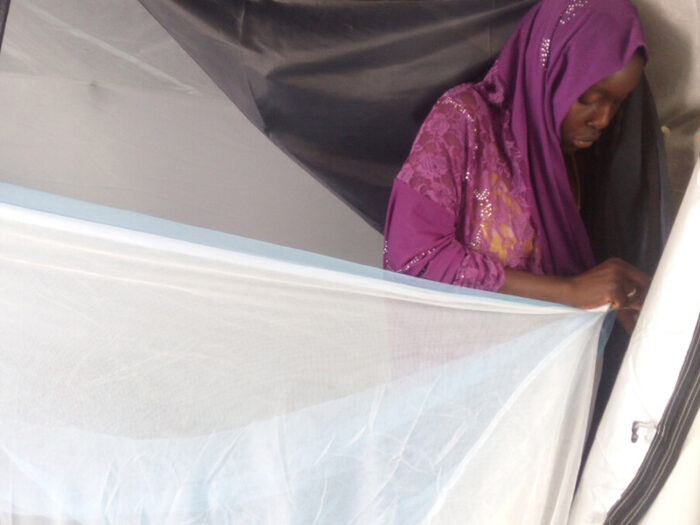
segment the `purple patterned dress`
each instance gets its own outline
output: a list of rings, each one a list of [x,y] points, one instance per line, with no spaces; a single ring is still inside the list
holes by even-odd
[[[438,281],[487,290],[498,290],[504,282],[504,267],[526,270],[535,273],[543,273],[526,193],[531,191],[522,177],[522,160],[507,123],[508,115],[498,106],[490,104],[472,84],[462,84],[448,91],[439,99],[424,122],[407,159],[394,183],[386,221],[384,267],[390,270]]]

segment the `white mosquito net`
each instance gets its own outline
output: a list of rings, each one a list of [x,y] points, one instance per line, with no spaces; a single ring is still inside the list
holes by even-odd
[[[336,260],[3,185],[0,212],[0,295],[2,380],[0,387],[0,517],[104,522],[357,523],[453,523],[560,523],[569,511],[588,415],[603,314],[430,283]]]

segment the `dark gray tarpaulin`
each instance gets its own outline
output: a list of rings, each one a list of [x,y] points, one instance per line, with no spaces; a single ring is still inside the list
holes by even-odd
[[[207,0],[140,0],[251,121],[275,143],[381,232],[392,181],[408,152],[421,122],[440,93],[459,82],[479,80],[521,17],[534,2],[506,0],[436,0],[414,1],[301,0],[283,1]],[[626,117],[619,120],[599,156],[605,167],[590,194],[600,195],[589,202],[589,226],[599,260],[615,254],[649,271],[653,271],[669,227],[664,205],[666,168],[661,138],[651,96],[646,86],[641,86],[626,108]]]
[[[462,81],[476,79],[482,75],[532,1],[494,0],[482,1],[337,1],[141,0],[143,4],[259,129],[375,227],[381,231],[392,181],[409,150],[420,123],[438,96],[446,89]]]
[[[9,4],[10,0],[0,0],[0,48],[1,48],[3,36],[9,8]]]

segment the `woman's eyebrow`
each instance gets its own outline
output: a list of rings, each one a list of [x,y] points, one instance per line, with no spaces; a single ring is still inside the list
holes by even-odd
[[[587,93],[592,92],[601,93],[609,93],[609,91],[605,88],[597,85],[593,85],[585,92]]]

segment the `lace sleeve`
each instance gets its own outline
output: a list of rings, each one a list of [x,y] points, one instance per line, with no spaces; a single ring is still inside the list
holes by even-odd
[[[471,117],[461,105],[445,94],[436,104],[424,122],[415,140],[409,156],[397,176],[397,180],[402,181],[422,195],[449,211],[456,212],[461,194],[461,182],[466,170],[466,161],[468,124]]]
[[[385,252],[384,265],[386,269],[452,284],[489,290],[498,290],[504,282],[504,271],[501,263],[466,246],[463,233],[464,219],[471,202],[463,200],[462,195],[467,186],[466,176],[468,171],[467,144],[470,128],[475,124],[463,106],[446,95],[440,99],[424,122],[411,151],[394,184],[390,201],[385,230]]]

